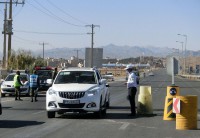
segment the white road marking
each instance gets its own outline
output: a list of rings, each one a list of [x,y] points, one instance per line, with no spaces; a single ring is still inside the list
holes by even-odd
[[[3,100],[5,101],[1,100],[2,103],[7,102],[14,101],[14,99],[9,99],[11,100]]]
[[[131,124],[127,122],[123,123],[122,126],[118,129],[120,130],[124,130]]]
[[[39,114],[44,112],[46,111],[41,111],[33,113],[34,114]]]

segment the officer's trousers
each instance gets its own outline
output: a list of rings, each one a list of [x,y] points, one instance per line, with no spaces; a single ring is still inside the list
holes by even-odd
[[[137,90],[137,88],[135,87],[132,87],[128,88],[128,95],[129,93],[128,97],[129,95],[129,100],[131,108],[131,113],[132,115],[136,115],[135,102],[135,98]]]

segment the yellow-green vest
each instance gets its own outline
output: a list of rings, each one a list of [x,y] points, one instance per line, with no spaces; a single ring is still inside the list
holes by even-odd
[[[17,79],[19,75],[15,75],[14,78],[14,87],[20,87],[21,85],[18,81]]]

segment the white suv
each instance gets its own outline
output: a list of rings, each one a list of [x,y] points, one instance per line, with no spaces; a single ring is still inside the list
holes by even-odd
[[[98,70],[94,68],[66,68],[68,69],[61,70],[57,75],[52,85],[48,90],[46,94],[46,106],[47,114],[48,118],[54,118],[56,112],[59,114],[63,114],[67,112],[92,112],[96,114],[99,118],[106,114],[106,110],[109,106],[110,102],[110,95],[107,82],[106,79],[102,79],[100,74]]]

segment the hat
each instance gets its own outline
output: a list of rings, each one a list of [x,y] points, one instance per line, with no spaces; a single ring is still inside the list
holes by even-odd
[[[125,70],[129,69],[133,69],[133,66],[131,65],[127,65],[125,69]]]

